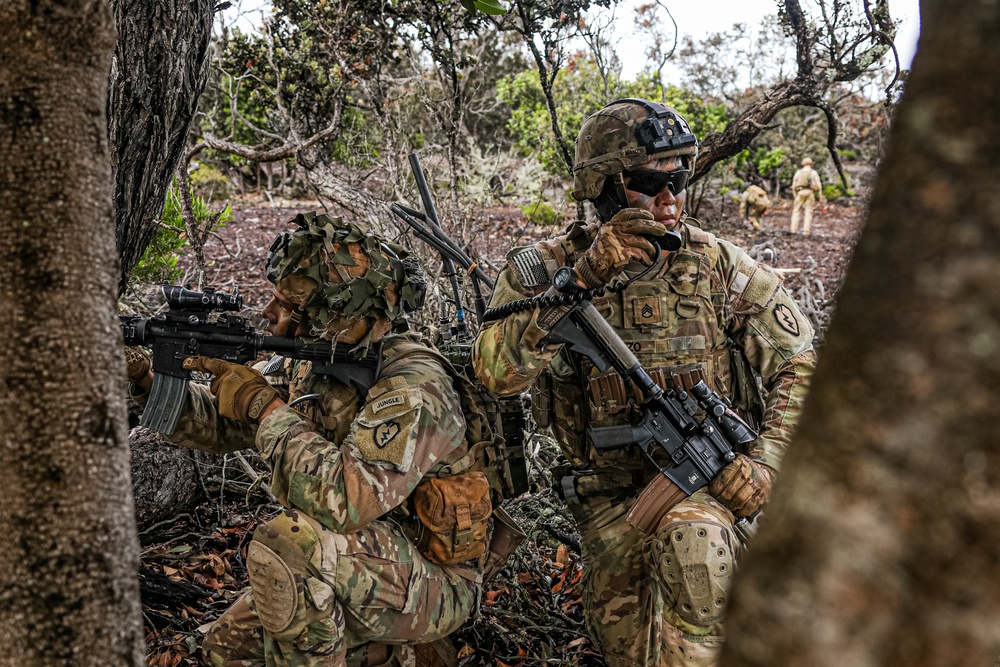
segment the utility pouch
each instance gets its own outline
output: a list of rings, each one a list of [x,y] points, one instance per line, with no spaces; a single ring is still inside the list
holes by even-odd
[[[484,569],[483,582],[488,582],[497,574],[526,538],[526,534],[517,525],[513,518],[501,507],[497,507],[494,512],[494,524],[492,537],[489,546],[489,554]]]
[[[440,565],[458,564],[481,556],[486,552],[490,518],[493,513],[490,485],[485,474],[477,470],[447,477],[429,479],[417,487],[413,495],[414,510],[421,525],[416,541],[419,551],[431,561]]]

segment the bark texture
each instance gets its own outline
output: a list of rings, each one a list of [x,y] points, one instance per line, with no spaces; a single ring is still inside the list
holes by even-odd
[[[203,497],[198,482],[198,472],[191,452],[163,439],[157,432],[138,426],[129,432],[132,482],[135,496],[135,513],[138,531],[142,532],[154,524],[193,510]]]
[[[722,665],[890,666],[992,666],[1000,652],[1000,442],[995,431],[1000,419],[1000,289],[996,288],[1000,270],[1000,150],[1000,4],[922,0],[922,38],[876,188],[867,225],[854,256],[798,434],[760,532],[737,578]]]
[[[123,292],[129,275],[155,234],[173,172],[183,152],[188,131],[206,81],[208,51],[215,0],[113,0],[118,40],[111,69],[109,102],[112,115],[107,129],[111,139],[114,182],[115,227],[121,266],[119,293]]]
[[[0,4],[0,148],[0,299],[5,308],[0,322],[0,392],[0,521],[6,532],[0,556],[0,666],[137,666],[145,663],[136,574],[139,562],[132,507],[123,387],[124,373],[115,294],[118,271],[112,222],[106,99],[115,32],[109,0],[8,0]]]

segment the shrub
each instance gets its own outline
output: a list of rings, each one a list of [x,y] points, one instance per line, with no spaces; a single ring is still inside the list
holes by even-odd
[[[230,179],[217,168],[205,163],[200,163],[199,167],[189,174],[189,178],[193,192],[197,196],[202,198],[207,202],[228,199],[231,185]]]
[[[130,276],[131,281],[150,283],[176,282],[182,276],[182,271],[178,267],[178,258],[180,253],[189,246],[180,197],[175,180],[168,192],[157,232]],[[206,224],[216,211],[212,210],[204,197],[192,196],[192,207],[196,223],[200,226]],[[220,228],[232,219],[231,209],[226,205],[215,228]]]
[[[519,207],[525,216],[533,223],[544,226],[551,226],[556,225],[559,221],[559,215],[553,207],[545,202],[541,201]]]

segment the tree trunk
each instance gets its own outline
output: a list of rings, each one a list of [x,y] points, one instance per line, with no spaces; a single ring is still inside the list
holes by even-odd
[[[370,230],[378,232],[394,226],[393,215],[387,210],[388,203],[377,197],[366,189],[352,184],[345,178],[336,173],[336,169],[344,169],[323,159],[318,148],[310,148],[303,152],[301,163],[305,170],[307,179],[315,188],[320,197],[329,201],[352,214],[356,220],[364,225]]]
[[[155,234],[173,172],[184,149],[187,133],[207,78],[207,58],[215,0],[113,0],[118,41],[110,73],[111,85],[109,100],[111,115],[108,130],[111,139],[114,182],[115,227],[121,266],[118,289],[124,291],[128,275],[137,263]]]
[[[722,665],[906,666],[992,666],[1000,649],[1000,446],[998,442],[1000,367],[1000,225],[1000,94],[995,81],[1000,69],[1000,4],[922,0],[922,38],[874,194],[869,219],[848,274],[801,425],[762,528],[737,578]]]
[[[114,32],[109,0],[8,0],[0,4],[0,24],[5,27],[0,46],[0,298],[4,306],[0,335],[7,342],[0,349],[0,462],[4,478],[0,488],[0,519],[6,534],[0,557],[0,666],[137,666],[145,664],[136,572],[139,565],[129,474],[122,352],[115,299],[118,266],[113,235],[106,105]]]

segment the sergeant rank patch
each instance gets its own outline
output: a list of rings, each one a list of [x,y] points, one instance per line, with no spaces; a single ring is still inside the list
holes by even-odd
[[[787,304],[780,303],[774,307],[773,312],[776,321],[781,328],[794,336],[799,336],[801,331],[800,326],[791,309]]]

